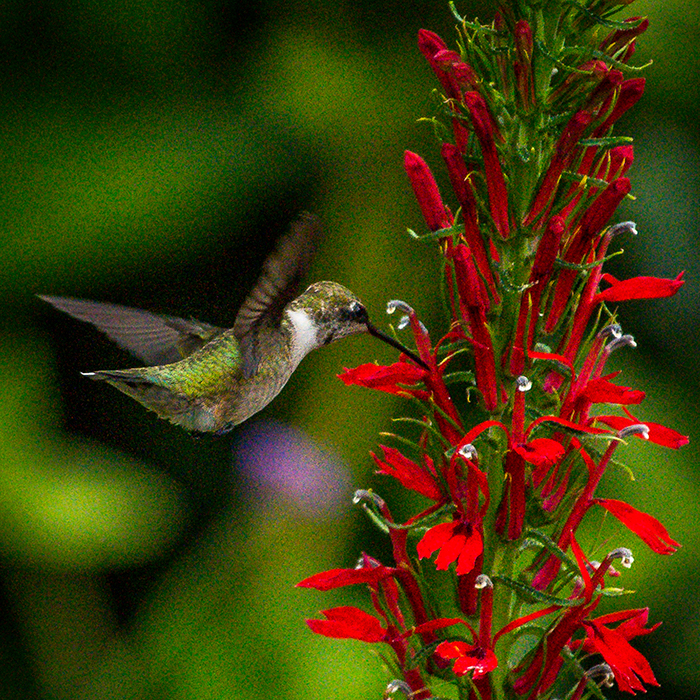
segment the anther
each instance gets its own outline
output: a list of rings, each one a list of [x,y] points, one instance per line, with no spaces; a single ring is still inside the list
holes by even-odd
[[[636,342],[633,336],[629,334],[625,334],[615,338],[607,344],[605,349],[608,354],[613,352],[618,349],[625,347],[629,347],[636,348],[637,346]]]
[[[407,698],[410,698],[412,694],[412,690],[410,686],[404,681],[399,679],[395,679],[390,681],[387,686],[383,696],[386,699],[391,695],[396,692],[400,692],[404,694]]]
[[[409,315],[413,313],[413,308],[404,301],[395,299],[387,302],[386,310],[387,314],[393,314],[397,310]]]
[[[525,392],[529,391],[532,387],[532,383],[526,376],[520,375],[515,381],[517,390],[521,392]]]
[[[477,451],[474,445],[469,443],[459,449],[458,454],[468,460],[474,460],[478,455]]]
[[[627,221],[616,224],[610,227],[607,234],[613,237],[622,234],[627,233],[637,236],[638,232],[636,228],[636,223],[632,221]]]
[[[621,429],[618,433],[618,437],[621,439],[625,439],[632,436],[638,435],[647,441],[649,438],[649,427],[645,424],[633,424]]]
[[[623,567],[627,568],[631,568],[634,558],[632,553],[630,549],[625,547],[621,547],[614,550],[609,553],[607,558],[612,560],[616,559],[620,559],[620,563]]]
[[[616,339],[622,337],[622,329],[620,324],[614,323],[609,325],[602,328],[598,334],[598,337],[603,338],[611,338]]]
[[[493,584],[491,580],[486,574],[481,574],[476,577],[474,585],[475,589],[482,589],[486,588],[493,589]]]
[[[605,687],[613,687],[614,683],[614,675],[610,666],[604,662],[590,668],[586,673],[587,677],[599,685]]]
[[[377,507],[382,508],[386,505],[384,500],[376,494],[368,490],[360,489],[355,491],[352,501],[353,505],[363,504],[367,501],[374,503]]]

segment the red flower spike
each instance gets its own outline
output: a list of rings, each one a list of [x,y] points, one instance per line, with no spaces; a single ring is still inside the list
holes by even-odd
[[[611,274],[602,274],[602,279],[612,285],[595,296],[595,303],[606,302],[611,303],[636,299],[648,299],[674,296],[684,283],[683,276],[685,272],[681,272],[676,278],[670,279],[651,277],[637,277],[622,281],[617,280]]]
[[[606,509],[629,529],[640,537],[655,553],[668,555],[672,554],[680,547],[679,543],[672,539],[665,527],[654,517],[636,509],[624,502],[613,499],[596,498],[594,502]]]
[[[350,606],[343,606],[321,611],[327,620],[307,619],[307,624],[313,632],[330,638],[349,639],[355,639],[370,643],[385,641],[386,633],[379,620],[373,616],[358,608]]]
[[[421,157],[407,150],[404,156],[404,165],[414,192],[429,230],[436,231],[451,226],[452,218],[444,206],[435,180],[427,164]]]
[[[378,458],[374,453],[370,453],[379,468],[378,473],[390,476],[398,480],[405,488],[415,491],[436,502],[443,498],[434,476],[435,470],[431,457],[425,454],[426,468],[422,467],[407,458],[396,449],[384,446],[380,446],[384,453],[383,459]]]
[[[495,131],[493,121],[483,98],[479,93],[472,91],[464,94],[463,101],[469,112],[474,130],[480,145],[484,162],[484,167],[488,190],[491,213],[497,230],[502,238],[507,238],[510,231],[508,217],[508,196],[502,171],[495,143]]]

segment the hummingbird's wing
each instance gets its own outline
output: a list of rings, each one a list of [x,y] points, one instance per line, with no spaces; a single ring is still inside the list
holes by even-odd
[[[238,312],[233,328],[234,335],[239,342],[243,363],[243,372],[246,377],[254,376],[260,359],[265,354],[265,338],[269,338],[269,330],[279,328],[284,308],[296,295],[300,281],[307,271],[313,257],[320,234],[320,223],[317,217],[305,211],[292,225],[290,231],[281,238],[275,250],[265,261],[260,277]],[[261,333],[262,329],[267,329],[268,333]]]
[[[88,322],[104,333],[114,342],[148,365],[156,365],[167,364],[178,361],[198,350],[225,330],[194,320],[187,320],[169,316],[160,315],[119,305],[65,297],[41,296],[40,298],[60,310],[79,320]]]

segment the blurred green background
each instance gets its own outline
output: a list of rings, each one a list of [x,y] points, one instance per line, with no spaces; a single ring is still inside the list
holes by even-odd
[[[445,182],[431,130],[415,120],[431,113],[429,92],[437,85],[415,46],[418,28],[431,28],[452,44],[456,33],[445,1],[276,2],[67,0],[5,0],[0,5],[0,304],[0,611],[0,698],[79,699],[316,698],[346,700],[379,697],[388,678],[367,645],[316,638],[302,622],[323,607],[365,601],[361,591],[311,592],[292,588],[298,580],[319,570],[352,565],[360,548],[387,558],[386,545],[349,503],[354,487],[389,488],[375,476],[368,455],[396,406],[390,397],[345,387],[333,376],[345,365],[392,358],[392,351],[367,338],[337,344],[306,359],[279,400],[230,437],[193,439],[110,388],[81,379],[79,370],[129,366],[133,361],[92,329],[58,314],[35,298],[37,292],[87,297],[229,324],[276,238],[302,208],[318,212],[328,231],[310,277],[342,281],[362,297],[381,326],[387,298],[407,299],[437,333],[443,329],[434,251],[409,240],[404,229],[422,225],[402,168],[403,149],[420,152]],[[615,472],[605,489],[660,517],[684,547],[670,559],[656,556],[626,532],[610,542],[632,546],[638,561],[623,581],[637,593],[625,600],[629,607],[652,606],[651,621],[665,620],[661,629],[637,644],[652,662],[662,687],[648,691],[648,698],[693,698],[700,683],[700,618],[698,430],[699,226],[699,3],[671,0],[663,3],[636,2],[629,10],[652,18],[634,63],[652,59],[646,96],[618,130],[636,137],[633,191],[637,198],[620,215],[637,221],[640,235],[615,262],[615,274],[672,276],[686,268],[688,284],[673,300],[627,303],[620,314],[626,331],[635,334],[640,349],[614,358],[628,383],[649,392],[640,414],[691,435],[691,444],[678,453],[637,442],[624,449],[637,481]],[[493,6],[459,1],[461,14],[491,19]]]

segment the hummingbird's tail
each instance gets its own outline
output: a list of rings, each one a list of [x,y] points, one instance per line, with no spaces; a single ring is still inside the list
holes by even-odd
[[[192,408],[191,401],[186,396],[174,392],[158,383],[154,378],[148,376],[148,367],[122,370],[105,370],[81,373],[85,376],[96,381],[105,381],[123,393],[133,398],[147,408],[157,413],[159,417],[164,418],[173,422],[180,423],[178,419],[189,413]]]

